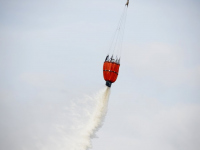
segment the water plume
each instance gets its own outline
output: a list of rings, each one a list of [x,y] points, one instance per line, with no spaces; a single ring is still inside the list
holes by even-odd
[[[105,117],[107,110],[108,103],[110,92],[110,88],[106,87],[105,88],[98,92],[94,97],[89,97],[95,100],[95,104],[92,111],[89,114],[89,118],[82,131],[80,135],[82,138],[81,147],[84,149],[82,150],[87,150],[92,147],[91,143],[91,139],[96,136],[95,134],[97,130],[101,127]]]

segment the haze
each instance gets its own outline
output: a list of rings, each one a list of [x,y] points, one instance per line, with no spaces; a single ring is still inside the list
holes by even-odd
[[[86,0],[82,1],[62,0],[39,1],[21,0],[12,0],[4,1],[0,0],[0,7],[0,137],[0,149],[5,150],[47,150],[62,150],[66,149],[73,150],[73,141],[77,140],[77,129],[84,124],[85,109],[92,109],[91,101],[85,99],[83,95],[92,95],[100,90],[105,84],[102,71],[103,62],[107,54],[111,38],[115,30],[126,0]],[[118,80],[112,85],[108,108],[108,112],[102,127],[97,133],[98,138],[92,140],[93,150],[125,150],[129,149],[146,150],[198,150],[200,146],[200,47],[200,8],[200,2],[196,0],[169,0],[165,1],[151,0],[130,0],[127,16],[120,70]]]

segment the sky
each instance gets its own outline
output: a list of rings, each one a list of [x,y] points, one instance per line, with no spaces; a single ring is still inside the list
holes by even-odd
[[[27,0],[10,0],[4,1],[0,0],[0,120],[0,149],[13,150],[37,149],[42,150],[61,149],[71,149],[69,141],[76,141],[75,132],[77,123],[81,124],[81,118],[85,108],[90,101],[85,100],[85,95],[92,95],[104,87],[105,82],[102,71],[103,63],[108,51],[109,43],[114,32],[124,7],[126,0],[95,0],[76,1],[70,0],[37,0],[33,1]],[[97,133],[98,138],[92,139],[93,150],[119,150],[123,149],[152,150],[198,150],[200,145],[200,121],[199,117],[200,111],[200,29],[200,0],[170,0],[166,1],[158,0],[130,0],[127,16],[122,56],[118,80],[112,85],[107,114],[102,127]],[[78,122],[74,122],[73,118],[79,118]]]

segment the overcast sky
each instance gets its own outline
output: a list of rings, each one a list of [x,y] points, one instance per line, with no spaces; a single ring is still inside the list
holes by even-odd
[[[86,0],[82,1],[66,0],[10,0],[4,1],[0,0],[0,134],[0,149],[9,150],[47,150],[62,150],[66,149],[73,150],[69,139],[76,140],[74,130],[73,113],[78,113],[80,119],[83,107],[88,107],[81,102],[85,95],[92,95],[103,87],[105,83],[102,72],[103,62],[108,51],[108,46],[126,2],[125,0]],[[112,86],[107,115],[103,126],[97,133],[98,138],[92,140],[93,146],[92,150],[119,150],[123,149],[152,150],[198,150],[200,146],[200,45],[200,0],[130,0],[127,16],[120,70],[118,80]],[[72,108],[72,102],[76,107]]]

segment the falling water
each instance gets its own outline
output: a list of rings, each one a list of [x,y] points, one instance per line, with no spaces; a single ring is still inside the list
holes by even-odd
[[[93,110],[90,115],[90,117],[88,121],[85,126],[85,130],[84,128],[81,134],[82,138],[83,136],[82,146],[83,150],[87,150],[87,149],[91,148],[91,140],[95,135],[96,131],[102,126],[102,123],[105,117],[107,111],[107,107],[110,93],[110,88],[106,87],[103,89],[93,97],[96,102]]]

